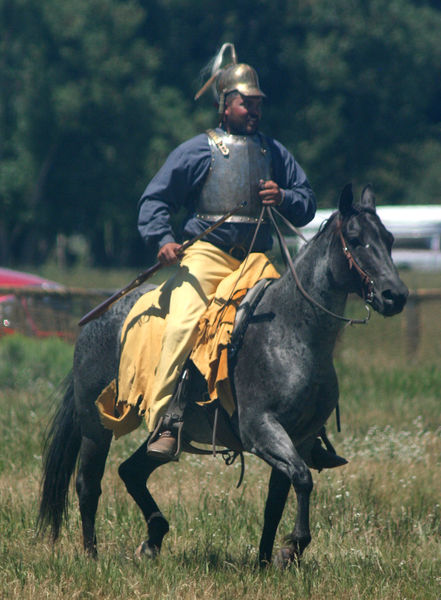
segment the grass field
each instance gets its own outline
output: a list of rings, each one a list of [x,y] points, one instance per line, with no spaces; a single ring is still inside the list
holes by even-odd
[[[367,327],[348,328],[340,340],[336,352],[341,391],[342,433],[338,435],[332,417],[328,429],[338,451],[351,461],[346,467],[313,475],[315,484],[311,507],[312,542],[306,551],[301,565],[281,572],[272,567],[264,571],[255,568],[269,468],[259,460],[247,455],[244,484],[236,490],[240,465],[226,467],[221,458],[185,456],[176,464],[165,466],[151,477],[151,490],[171,524],[159,561],[136,563],[132,552],[145,535],[145,524],[117,475],[117,466],[144,440],[144,428],[112,444],[97,519],[99,558],[94,562],[83,556],[76,499],[72,493],[70,520],[57,546],[35,536],[43,434],[56,403],[56,388],[71,366],[72,346],[58,340],[41,341],[16,337],[0,340],[0,599],[26,599],[223,599],[309,598],[314,599],[441,599],[441,418],[440,414],[441,384],[441,342],[440,303],[432,303],[423,308],[423,336],[417,353],[411,361],[406,353],[403,315],[387,320],[375,315]],[[276,541],[276,548],[293,526],[296,503],[291,493]],[[347,310],[362,313],[360,304],[351,304]],[[412,287],[432,287],[425,281]]]

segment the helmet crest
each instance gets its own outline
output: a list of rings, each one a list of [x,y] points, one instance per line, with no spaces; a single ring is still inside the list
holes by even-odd
[[[238,63],[235,48],[232,43],[224,43],[214,60],[211,70],[211,76],[208,80],[195,96],[196,101],[211,86],[213,86],[213,91],[216,99],[219,105],[219,113],[223,114],[225,106],[225,96],[229,93],[236,91],[245,96],[257,96],[264,97],[265,95],[260,88],[258,76],[254,68],[244,63]],[[227,50],[230,50],[230,59],[226,63],[225,56]]]

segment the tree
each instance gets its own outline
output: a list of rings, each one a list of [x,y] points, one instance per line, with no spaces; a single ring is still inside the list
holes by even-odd
[[[2,261],[8,260],[8,253],[21,260],[46,258],[58,232],[70,233],[80,231],[88,239],[99,263],[127,261],[131,251],[136,230],[136,201],[147,178],[154,171],[145,164],[150,155],[179,137],[163,130],[164,111],[180,113],[179,92],[169,88],[158,88],[153,78],[160,67],[156,51],[150,48],[137,33],[147,15],[136,2],[112,0],[82,0],[60,3],[52,0],[29,4],[4,4],[2,24],[12,37],[2,38],[2,74],[1,121],[3,142],[0,152]]]
[[[49,256],[58,234],[84,236],[96,264],[142,264],[147,259],[136,230],[137,201],[148,181],[173,147],[188,137],[216,124],[212,97],[208,94],[195,103],[192,98],[204,80],[197,76],[223,42],[234,41],[240,60],[255,66],[268,99],[264,112],[263,130],[281,140],[291,150],[307,172],[321,205],[332,205],[344,182],[364,183],[369,180],[379,189],[381,201],[394,203],[438,201],[441,105],[441,48],[438,41],[441,20],[440,3],[421,0],[334,0],[257,0],[229,1],[210,4],[197,0],[0,0],[0,262],[41,262]]]

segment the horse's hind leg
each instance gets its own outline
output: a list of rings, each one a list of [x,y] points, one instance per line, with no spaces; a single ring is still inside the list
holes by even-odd
[[[162,514],[146,486],[147,480],[151,473],[162,463],[147,456],[147,440],[140,447],[132,456],[119,466],[119,474],[125,484],[128,491],[142,511],[148,527],[148,539],[143,541],[136,550],[135,555],[138,559],[144,556],[151,558],[155,557],[160,552],[163,539],[169,529],[168,522]]]
[[[82,438],[80,450],[80,459],[79,468],[76,481],[76,488],[78,497],[82,523],[83,539],[84,549],[91,555],[95,557],[97,553],[97,544],[95,532],[95,520],[98,503],[101,492],[101,482],[112,437],[112,433],[101,428],[93,438],[84,436]]]

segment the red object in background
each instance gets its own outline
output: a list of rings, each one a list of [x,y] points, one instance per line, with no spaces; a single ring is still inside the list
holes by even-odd
[[[36,286],[45,289],[60,289],[64,287],[59,284],[33,274],[31,274],[0,267],[0,286],[14,286],[19,287]]]
[[[33,299],[29,299],[23,296],[18,297],[11,293],[3,294],[0,293],[0,336],[17,332],[26,333],[40,337],[47,337],[53,335],[60,337],[66,337],[65,333],[55,330],[50,330],[46,327],[39,326],[35,315],[39,311],[34,311]],[[23,272],[0,267],[0,286],[10,286],[16,288],[23,288],[32,287],[44,290],[63,290],[64,286],[55,282],[33,274]],[[54,311],[59,309],[59,300],[48,296],[42,299],[48,309],[52,303]],[[23,317],[24,325],[14,321],[14,316],[17,312],[18,306]]]

